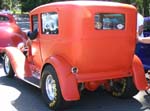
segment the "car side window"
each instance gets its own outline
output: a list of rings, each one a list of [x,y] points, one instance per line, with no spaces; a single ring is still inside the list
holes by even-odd
[[[38,30],[38,15],[33,15],[32,18],[32,27],[33,25],[32,30],[35,31],[33,30]]]
[[[32,31],[29,31],[27,34],[30,39],[33,40],[37,37],[38,33],[38,29],[39,31],[38,26],[38,15],[32,15],[31,17],[32,27]]]
[[[58,24],[58,14],[55,12],[48,12],[46,13],[42,13],[41,17],[42,19],[42,34],[58,34],[59,32],[59,31],[58,27],[59,29]]]
[[[118,14],[104,13],[99,13],[95,15],[95,29],[100,30],[123,30],[125,27],[125,15],[123,14]]]

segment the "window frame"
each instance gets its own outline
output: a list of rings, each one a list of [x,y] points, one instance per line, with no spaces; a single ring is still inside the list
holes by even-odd
[[[37,30],[38,30],[39,26],[38,14],[33,15],[31,17],[32,27],[32,31]],[[36,20],[37,20],[35,24],[34,16],[35,18],[36,16]],[[37,26],[36,27],[36,25],[37,25]]]
[[[55,11],[50,11],[52,12],[47,12],[41,13],[41,33],[45,35],[58,35],[59,33],[59,25],[58,21],[59,17],[58,13]],[[48,17],[50,17],[51,21],[50,21]],[[47,25],[49,26],[44,26]],[[45,15],[45,19],[44,17]]]
[[[126,20],[125,19],[125,14],[119,13],[95,13],[94,18],[94,26],[96,30],[125,30],[126,25],[125,24]],[[117,15],[122,17],[123,19],[123,23],[119,23],[120,21],[119,22],[114,24],[111,19],[115,19],[114,20],[116,19],[115,23],[117,20]],[[107,28],[106,25],[104,29],[104,19],[108,19],[106,20],[105,21],[106,24],[108,21],[108,26]],[[96,19],[100,19],[98,21]],[[110,27],[109,25],[110,23]],[[96,17],[97,15],[97,18]]]

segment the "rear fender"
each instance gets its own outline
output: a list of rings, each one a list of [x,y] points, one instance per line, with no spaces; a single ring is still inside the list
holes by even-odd
[[[61,57],[57,56],[53,57],[51,57],[46,60],[45,63],[47,64],[51,64],[54,68],[57,74],[58,80],[59,80],[59,84],[61,89],[62,95],[64,99],[64,100],[69,101],[79,100],[80,98],[78,89],[78,85],[75,77],[71,72],[71,65]],[[43,68],[44,70],[44,67]]]
[[[7,55],[9,58],[11,64],[14,71],[17,76],[17,77],[22,78],[24,78],[26,75],[26,77],[30,75],[31,75],[31,71],[29,65],[29,64],[25,56],[18,48],[14,47],[7,47],[4,49],[4,53],[7,54]]]
[[[143,65],[140,59],[135,55],[134,56],[132,67],[134,81],[136,86],[138,90],[146,90],[148,88],[148,84],[146,79]]]

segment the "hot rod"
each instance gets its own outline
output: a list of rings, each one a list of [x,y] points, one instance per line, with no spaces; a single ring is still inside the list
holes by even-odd
[[[19,48],[13,47],[9,47],[5,48],[4,65],[6,76],[11,77],[15,76],[27,82],[40,88],[45,100],[51,109],[60,109],[66,107],[66,105],[72,101],[76,101],[80,99],[80,95],[84,89],[91,91],[95,91],[100,86],[102,86],[114,96],[122,98],[132,97],[134,95],[140,90],[147,90],[149,87],[145,75],[143,65],[139,58],[135,55],[136,39],[136,18],[137,12],[136,8],[130,5],[118,3],[97,1],[68,1],[64,2],[60,2],[52,3],[40,6],[34,9],[30,13],[30,22],[31,30],[28,34],[29,39],[25,45]]]

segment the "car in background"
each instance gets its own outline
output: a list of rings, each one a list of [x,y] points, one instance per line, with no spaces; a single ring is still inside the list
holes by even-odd
[[[146,73],[150,68],[150,44],[137,43],[136,49],[136,53],[141,60],[143,64],[145,71]],[[150,36],[150,17],[144,17],[144,32],[143,30],[144,37],[146,37]]]
[[[16,21],[16,23],[23,31],[27,33],[30,29],[29,18],[29,14],[13,14],[14,17]]]
[[[14,19],[13,15],[9,14],[6,14],[0,13],[0,36],[1,34],[0,39],[0,52],[1,56],[3,54],[3,50],[4,48],[9,46],[13,46],[17,47],[18,43],[23,42],[25,42],[27,38],[26,33],[22,31],[20,27],[16,24],[15,17]]]

